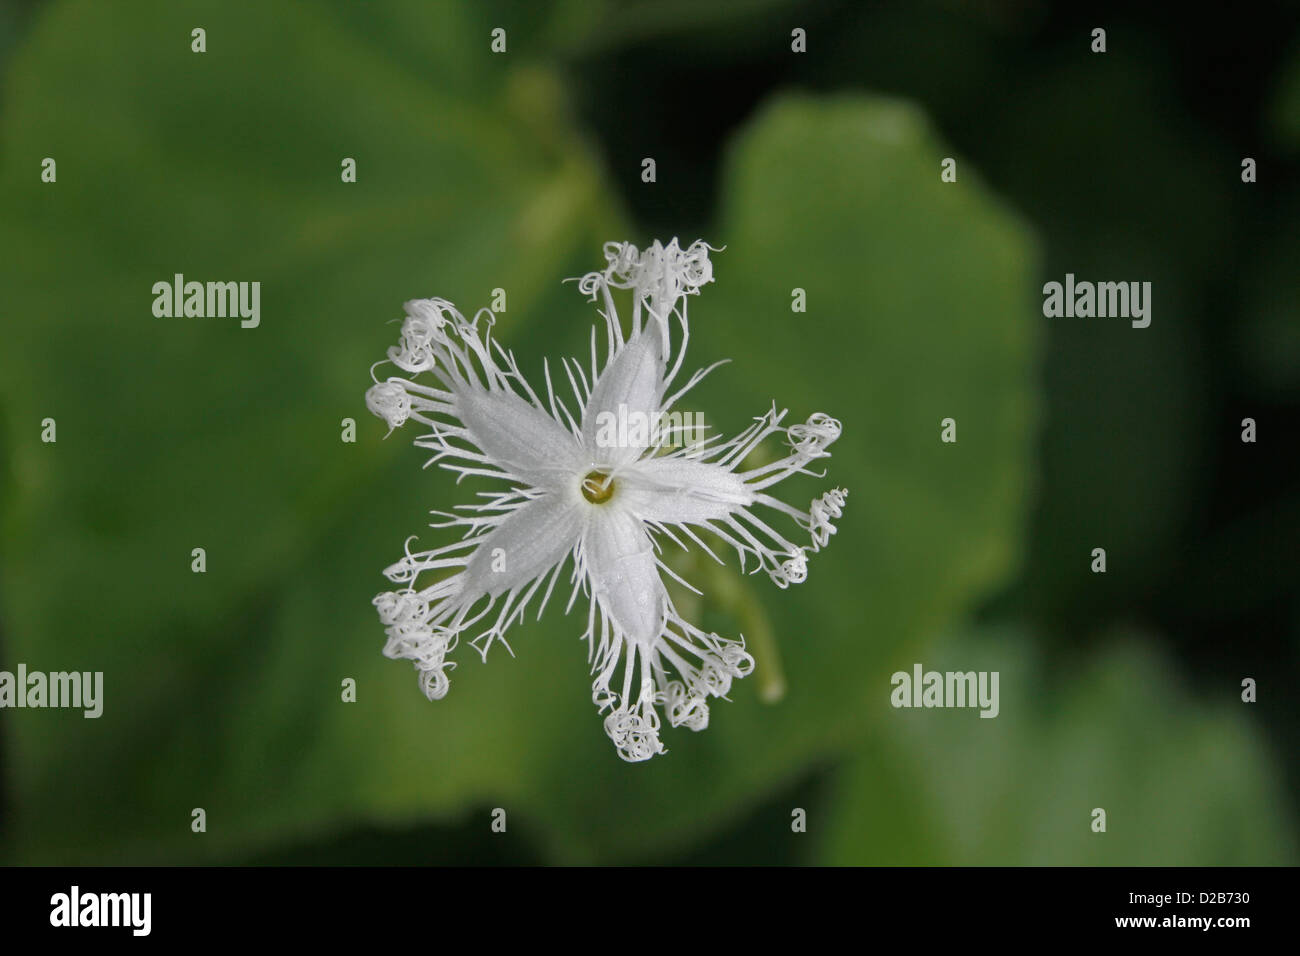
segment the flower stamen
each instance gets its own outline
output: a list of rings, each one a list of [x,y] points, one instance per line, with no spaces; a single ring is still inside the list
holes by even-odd
[[[598,470],[593,470],[584,477],[581,483],[582,494],[587,501],[596,504],[606,504],[612,497],[615,490],[615,484],[611,474]]]

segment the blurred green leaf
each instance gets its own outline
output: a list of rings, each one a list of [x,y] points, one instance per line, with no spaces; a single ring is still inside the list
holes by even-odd
[[[208,59],[187,52],[194,10],[56,6],[21,53],[5,128],[4,199],[14,210],[2,276],[30,330],[2,358],[14,480],[7,496],[3,597],[14,657],[39,668],[105,670],[105,717],[25,712],[15,721],[16,849],[25,861],[224,859],[361,821],[393,826],[499,805],[556,860],[610,860],[687,843],[861,736],[877,683],[903,651],[944,626],[1011,569],[1024,501],[1035,411],[1031,240],[965,168],[958,185],[939,182],[940,144],[913,108],[870,98],[780,100],[755,119],[731,151],[716,234],[718,282],[692,304],[694,362],[735,359],[700,390],[699,401],[721,431],[736,431],[778,399],[796,421],[823,410],[845,422],[828,479],[788,489],[798,503],[835,484],[851,488],[846,520],[804,585],[783,593],[754,578],[787,666],[788,697],[777,707],[759,704],[753,679],[716,708],[707,734],[666,733],[670,755],[634,767],[617,760],[592,709],[578,614],[525,623],[486,666],[462,652],[449,698],[430,706],[408,667],[385,660],[370,597],[385,586],[379,573],[431,509],[467,499],[398,434],[380,451],[378,423],[362,420],[356,446],[338,442],[339,418],[360,415],[366,368],[397,335],[379,319],[412,295],[443,295],[473,309],[499,285],[511,295],[498,335],[535,372],[542,352],[582,351],[594,313],[562,279],[599,263],[592,223],[615,220],[582,147],[521,110],[547,82],[536,68],[477,101],[385,55],[312,7],[208,8]],[[193,278],[261,278],[264,325],[153,318],[149,287],[178,270]],[[40,156],[61,156],[57,187],[37,183]],[[338,184],[338,159],[358,156],[359,184]],[[38,443],[42,416],[59,418],[59,444]],[[208,548],[208,574],[189,573],[189,548]],[[957,418],[959,443],[939,443],[941,418]],[[736,630],[724,609],[705,607],[708,626]],[[208,834],[189,832],[190,808],[208,810]],[[792,287],[808,290],[809,313],[790,313]],[[342,678],[357,679],[357,703],[339,703]]]
[[[1275,760],[1240,700],[1236,678],[1225,677],[1215,700],[1198,700],[1180,685],[1167,660],[1139,635],[1118,633],[1085,660],[1056,672],[1046,671],[1033,644],[1014,631],[970,635],[929,651],[921,661],[926,671],[999,671],[1000,714],[994,719],[980,718],[977,710],[893,709],[844,772],[832,801],[837,805],[821,836],[825,862],[858,865],[1247,865],[1296,863],[1296,843],[1287,818],[1285,790]],[[1092,832],[1093,808],[1106,810],[1106,833]],[[875,697],[885,709],[890,686],[882,680]]]
[[[1211,377],[1202,328],[1215,317],[1216,283],[1224,261],[1233,255],[1231,232],[1217,225],[1231,219],[1234,191],[1241,189],[1236,158],[1187,115],[1162,63],[1167,55],[1151,37],[1127,35],[1105,55],[1093,55],[1086,44],[1074,43],[1048,58],[1033,83],[1016,82],[1005,105],[977,130],[1001,187],[1044,229],[1045,261],[1040,281],[1063,281],[1069,272],[1082,281],[1151,281],[1151,325],[1140,329],[1121,319],[1040,318],[1047,330],[1043,372],[1046,428],[1040,452],[1042,489],[1027,546],[1023,592],[1030,610],[1050,634],[1086,630],[1164,585],[1176,564],[1165,557],[1179,545],[1191,509],[1207,478],[1203,467],[1212,434],[1206,381]],[[1087,573],[1089,555],[1095,547],[1106,547],[1112,573],[1100,577]],[[1134,170],[1159,170],[1161,189]],[[1022,146],[1026,134],[1039,138],[1032,149]]]
[[[1242,283],[1241,320],[1233,324],[1231,332],[1239,360],[1246,370],[1252,389],[1269,401],[1284,400],[1300,392],[1300,312],[1295,293],[1295,264],[1300,254],[1300,240],[1295,231],[1296,216],[1300,214],[1300,192],[1295,191],[1281,197],[1261,220],[1258,229],[1251,238],[1252,254],[1245,258],[1246,275]]]
[[[723,4],[702,4],[687,0],[598,0],[582,4],[570,4],[572,16],[559,20],[567,29],[568,37],[557,40],[564,52],[581,56],[606,55],[617,49],[642,44],[670,41],[676,49],[717,62],[717,58],[740,59],[754,48],[788,48],[791,25],[786,24],[797,5],[795,0],[731,0]],[[728,42],[715,42],[723,34]]]
[[[1232,324],[1231,332],[1239,361],[1243,364],[1252,388],[1271,401],[1294,395],[1300,386],[1300,312],[1296,305],[1294,272],[1300,245],[1295,229],[1296,218],[1300,213],[1300,193],[1293,189],[1276,194],[1254,218],[1247,238],[1251,253],[1244,258],[1248,272],[1242,284],[1241,320]],[[1275,139],[1292,152],[1300,145],[1300,48],[1295,49],[1280,71],[1267,118]],[[1261,167],[1257,173],[1264,182],[1248,189],[1267,188],[1274,175],[1286,179],[1284,170]]]
[[[1283,144],[1293,150],[1300,144],[1300,48],[1296,48],[1280,71],[1275,91],[1272,100],[1269,117],[1274,134]]]

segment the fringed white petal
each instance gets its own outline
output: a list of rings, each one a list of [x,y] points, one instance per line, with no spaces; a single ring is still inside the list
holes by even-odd
[[[651,424],[657,420],[664,387],[664,359],[661,353],[661,343],[657,335],[643,330],[633,335],[615,354],[597,378],[583,414],[582,426],[583,442],[592,463],[616,466],[635,460],[650,447],[652,434]],[[641,426],[629,429],[625,424],[630,421]],[[609,440],[611,430],[616,440]]]
[[[619,472],[621,502],[644,521],[672,525],[699,525],[714,520],[721,520],[755,502],[755,493],[747,487],[742,478],[723,465],[686,457],[662,456],[643,459]]]
[[[658,735],[660,726],[659,707],[663,708],[671,725],[698,731],[708,727],[710,698],[726,696],[733,681],[751,673],[754,664],[742,641],[727,639],[696,628],[680,616],[670,601],[665,602],[660,632],[649,642],[632,640],[596,601],[591,606],[587,636],[592,648],[593,700],[601,712],[609,711],[603,724],[621,758],[634,763],[665,751]]]
[[[421,685],[431,700],[441,697],[447,690],[446,668],[455,666],[445,659],[463,633],[495,612],[488,625],[471,640],[484,658],[494,641],[505,643],[505,631],[523,617],[532,598],[547,584],[536,613],[540,616],[567,557],[579,543],[582,524],[579,504],[572,494],[544,493],[532,499],[510,494],[498,496],[486,507],[489,512],[471,517],[449,516],[442,526],[467,526],[471,535],[455,544],[425,552],[410,553],[384,572],[392,582],[407,585],[403,590],[379,595],[374,602],[390,637],[384,653],[389,657],[412,660],[421,674]],[[421,587],[419,578],[429,572],[437,577],[433,583]]]
[[[774,408],[756,419],[753,425],[730,441],[638,461],[619,472],[620,487],[626,490],[621,501],[644,521],[667,532],[679,527],[688,539],[713,554],[689,526],[704,527],[737,551],[744,571],[749,559],[757,559],[758,565],[782,589],[807,578],[806,546],[815,552],[824,547],[835,530],[830,520],[841,517],[848,491],[836,488],[813,501],[804,512],[763,491],[794,474],[818,475],[807,467],[814,461],[831,456],[827,449],[840,435],[841,423],[819,412],[805,422],[784,427],[785,411]],[[768,464],[744,470],[745,459],[769,436],[785,432],[789,454]],[[810,537],[810,545],[798,544],[766,522],[754,509],[758,504],[786,515]]]
[[[645,523],[630,510],[617,505],[593,510],[579,553],[578,572],[585,576],[592,597],[587,634],[593,675],[593,701],[601,712],[609,711],[603,723],[621,758],[635,763],[665,751],[659,737],[661,706],[672,724],[702,731],[708,724],[710,697],[726,697],[733,680],[747,675],[754,665],[741,640],[731,640],[701,631],[680,616],[667,594]]]
[[[589,583],[591,596],[627,638],[642,644],[650,642],[661,630],[667,594],[658,573],[653,543],[646,527],[632,512],[615,505],[591,507],[581,545],[580,566]]]
[[[539,488],[558,489],[565,487],[576,468],[581,467],[582,451],[570,432],[548,414],[510,392],[470,390],[455,395],[455,409],[466,430],[465,438],[498,468]]]
[[[422,382],[396,376],[372,386],[366,397],[368,408],[395,429],[412,418],[431,428],[431,433],[417,438],[415,445],[435,452],[430,464],[437,463],[464,476],[476,475],[514,480],[537,488],[560,489],[579,462],[582,450],[572,429],[557,418],[553,393],[549,412],[522,376],[512,355],[491,341],[492,312],[484,309],[470,322],[445,299],[408,300],[400,344],[389,349],[389,361],[412,376],[427,372],[431,379]]]

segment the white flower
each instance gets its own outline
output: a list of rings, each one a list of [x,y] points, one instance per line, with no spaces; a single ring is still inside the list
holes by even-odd
[[[814,553],[827,544],[847,493],[835,488],[800,511],[765,491],[823,457],[840,432],[840,422],[820,413],[789,427],[775,405],[731,441],[708,440],[671,452],[650,442],[613,447],[595,440],[597,419],[622,406],[655,421],[717,365],[697,371],[675,390],[688,342],[687,298],[713,279],[708,245],[698,241],[683,251],[675,240],[640,250],[626,242],[605,244],[606,269],[579,278],[579,289],[600,306],[605,331],[603,348],[593,327],[589,373],[576,359],[560,362],[576,403],[572,412],[555,390],[549,363],[544,366],[545,400],[524,380],[513,356],[490,338],[494,317],[486,308],[468,321],[445,299],[409,300],[399,344],[388,351],[388,361],[410,376],[377,381],[366,395],[367,407],[394,429],[412,418],[431,430],[415,440],[442,468],[507,482],[505,490],[480,493],[481,502],[438,513],[434,527],[463,529],[461,540],[433,550],[410,552],[384,572],[401,589],[380,594],[374,601],[387,632],[386,656],[414,661],[425,696],[439,700],[448,690],[449,657],[463,632],[483,656],[535,601],[539,616],[572,557],[567,610],[584,594],[589,598],[586,630],[595,702],[621,758],[636,762],[660,753],[660,707],[672,726],[707,727],[710,697],[725,697],[733,680],[748,675],[754,664],[742,641],[702,631],[679,615],[660,575],[673,575],[659,555],[665,539],[683,548],[692,542],[718,561],[701,532],[737,550],[742,568],[762,569],[782,588],[807,578],[807,551],[768,524],[759,506],[787,517],[808,535]],[[784,431],[788,447],[784,458],[744,470],[746,458],[765,438]],[[632,312],[627,335],[615,307],[613,290],[631,290]]]

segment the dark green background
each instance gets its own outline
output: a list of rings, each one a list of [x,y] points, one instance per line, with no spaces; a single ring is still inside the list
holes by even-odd
[[[105,716],[56,711],[0,711],[0,862],[17,862],[1294,864],[1300,611],[1294,590],[1300,483],[1291,448],[1300,418],[1300,325],[1296,302],[1300,52],[1293,4],[1209,17],[1010,3],[730,3],[66,2],[0,4],[0,277],[5,319],[0,355],[0,668],[104,670]],[[691,303],[693,365],[731,358],[692,398],[713,425],[733,433],[775,400],[797,419],[822,410],[844,420],[827,480],[850,489],[846,519],[804,584],[786,591],[687,559],[682,566],[707,594],[693,612],[707,627],[748,636],[760,664],[701,734],[666,732],[667,755],[635,767],[616,760],[590,703],[580,624],[557,607],[511,634],[517,657],[461,654],[448,699],[429,705],[405,665],[386,661],[371,600],[405,537],[465,495],[363,409],[368,368],[395,339],[403,299],[441,295],[472,312],[507,290],[497,332],[536,383],[542,357],[583,353],[595,312],[565,279],[597,267],[604,240],[676,237],[718,245],[715,282]],[[889,708],[890,674],[919,660],[928,668],[1000,671],[1001,716]],[[1069,271],[1082,279],[1153,282],[1153,323],[1042,318],[1040,286]],[[260,280],[263,323],[153,317],[151,286],[178,271],[195,280]],[[782,674],[787,695],[771,705],[758,692]],[[823,486],[807,480],[781,492],[800,503]],[[940,419],[957,419],[958,443],[939,443]],[[1092,548],[1107,548],[1108,573],[1089,573]],[[1259,680],[1259,703],[1240,702],[1242,678]],[[342,157],[357,158],[358,182],[339,182]],[[39,182],[43,157],[58,160],[58,183]],[[507,809],[507,834],[489,832],[492,808]],[[1258,421],[1258,443],[1240,442],[1241,418]],[[492,28],[507,29],[508,53],[489,51]],[[58,443],[40,442],[42,418],[58,420]],[[1240,182],[1244,156],[1258,160],[1259,182]],[[957,159],[958,183],[940,182],[942,158]],[[792,808],[807,809],[808,833],[790,832]],[[190,573],[190,549],[202,546],[209,572]],[[808,31],[808,53],[790,52],[792,28]],[[338,440],[343,418],[357,418],[357,443]],[[1108,832],[1089,831],[1093,807],[1107,809]],[[190,832],[191,808],[207,810],[207,833]],[[357,703],[339,701],[342,678],[358,681]],[[807,290],[808,312],[790,312],[792,288]],[[1107,53],[1089,51],[1095,26],[1108,31]],[[207,53],[190,52],[193,27],[207,30]],[[656,158],[657,183],[639,178],[645,156]]]

